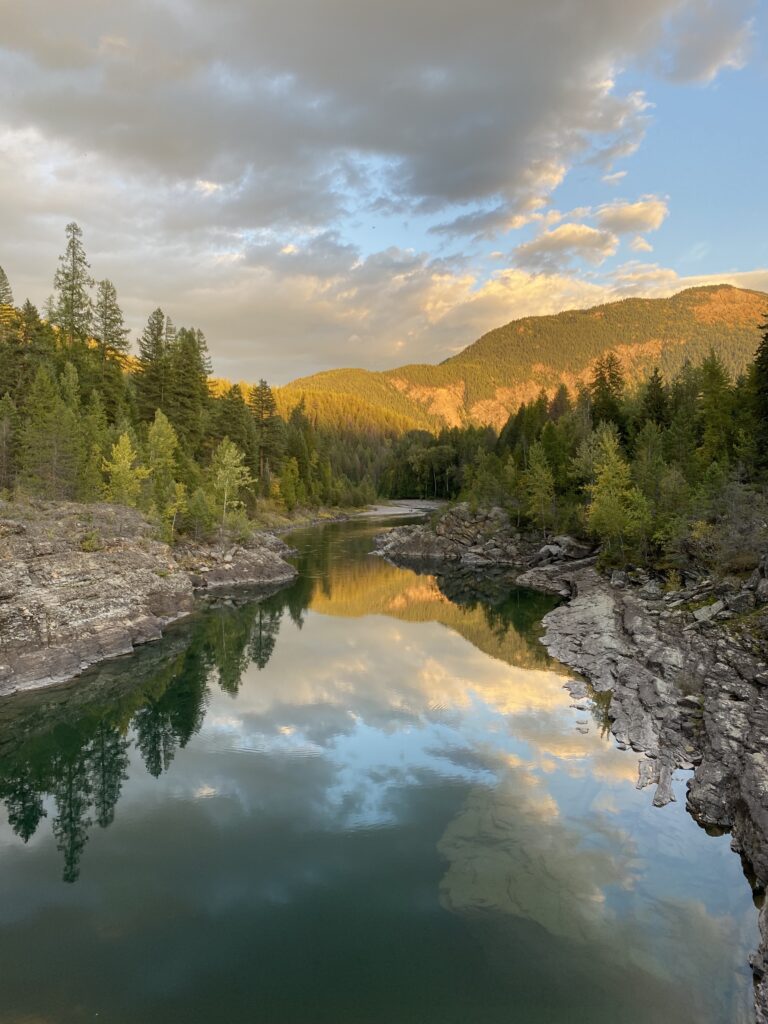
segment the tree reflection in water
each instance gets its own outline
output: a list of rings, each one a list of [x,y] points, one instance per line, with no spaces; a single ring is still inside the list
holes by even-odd
[[[25,701],[10,699],[0,711],[0,797],[5,803],[9,821],[16,835],[27,844],[47,814],[45,807],[48,796],[53,802],[52,832],[63,859],[63,881],[76,882],[90,829],[95,825],[106,829],[113,821],[123,782],[128,778],[129,750],[134,743],[148,772],[156,778],[168,770],[178,749],[183,749],[203,724],[210,685],[218,685],[226,692],[236,696],[244,669],[252,662],[259,670],[265,667],[275,647],[283,606],[273,603],[228,604],[208,610],[192,624],[180,628],[160,646],[169,648],[153,658],[137,655],[94,672],[58,692],[59,702],[39,695]],[[108,676],[110,700],[103,701],[102,676]]]
[[[128,773],[130,748],[136,747],[149,774],[158,779],[202,726],[212,685],[236,698],[247,667],[264,670],[274,653],[284,612],[300,630],[311,605],[333,615],[387,614],[418,621],[436,619],[461,632],[472,644],[509,662],[536,665],[548,660],[535,640],[537,623],[554,602],[550,598],[516,592],[508,575],[449,574],[422,579],[379,561],[362,558],[371,548],[372,527],[355,530],[345,524],[341,554],[334,528],[308,532],[295,561],[301,573],[291,586],[271,596],[252,594],[226,600],[171,630],[166,639],[123,660],[113,661],[67,685],[48,692],[20,695],[0,701],[0,796],[15,834],[26,844],[47,816],[46,803],[54,805],[50,826],[63,861],[63,881],[76,882],[91,828],[110,826]]]

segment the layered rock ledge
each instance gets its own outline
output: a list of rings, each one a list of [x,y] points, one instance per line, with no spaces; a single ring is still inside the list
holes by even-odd
[[[568,684],[574,698],[584,703],[592,693],[607,695],[591,706],[606,720],[619,746],[639,753],[637,788],[654,785],[653,803],[659,807],[674,799],[673,776],[677,770],[692,771],[687,790],[687,809],[706,830],[731,833],[733,849],[739,853],[758,904],[761,944],[751,961],[755,984],[756,1021],[768,1024],[768,910],[762,899],[768,882],[768,566],[766,555],[746,582],[715,581],[692,573],[682,589],[666,594],[662,582],[644,571],[601,573],[589,553],[565,537],[526,555],[526,542],[506,524],[505,534],[483,542],[483,555],[498,548],[511,560],[513,546],[518,551],[516,583],[569,599],[544,616],[542,642],[551,655],[586,678],[592,689],[579,681]],[[473,532],[460,511],[461,530],[455,532],[447,515],[448,537],[427,527],[394,529],[380,539],[378,552],[395,561],[463,563],[462,551],[479,554],[464,546]],[[498,515],[486,521],[502,522]]]
[[[768,624],[768,609],[743,596],[755,591],[725,584],[717,588],[709,580],[666,595],[659,582],[643,572],[614,574],[610,581],[590,566],[557,566],[525,573],[517,578],[520,585],[540,586],[546,574],[553,589],[570,590],[571,600],[545,615],[542,642],[552,656],[583,674],[596,691],[611,693],[606,715],[619,746],[640,752],[638,788],[655,784],[654,805],[662,806],[675,798],[671,782],[676,769],[693,770],[687,786],[687,809],[706,830],[731,833],[731,847],[740,854],[758,902],[761,946],[752,959],[756,999],[756,1021],[768,1022],[768,913],[762,899],[768,880],[768,666],[764,658]],[[768,574],[768,560],[764,559],[753,580],[756,590]],[[728,611],[728,605],[747,609],[740,615]]]
[[[256,534],[245,545],[186,545],[174,549],[153,538],[153,528],[138,511],[120,506],[37,502],[22,505],[0,502],[0,695],[66,681],[99,661],[130,653],[135,646],[160,638],[165,625],[195,610],[196,594],[215,589],[244,586],[275,588],[292,580],[298,571],[283,559],[290,549],[271,534]]]

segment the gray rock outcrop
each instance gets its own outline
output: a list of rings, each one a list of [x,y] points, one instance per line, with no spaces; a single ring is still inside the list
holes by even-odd
[[[410,562],[444,562],[478,566],[516,564],[520,557],[520,535],[513,530],[507,513],[498,508],[475,512],[467,502],[448,508],[435,524],[428,523],[395,528],[377,538],[377,552],[385,557]]]
[[[549,572],[549,587],[571,592],[571,600],[545,615],[542,642],[552,656],[583,674],[596,691],[611,692],[607,713],[617,743],[645,755],[639,766],[638,787],[655,784],[654,805],[662,806],[675,798],[672,783],[676,769],[694,769],[687,790],[687,808],[704,828],[732,833],[732,847],[741,854],[758,893],[768,885],[768,667],[756,650],[749,650],[740,639],[740,627],[726,631],[718,623],[730,604],[727,597],[696,606],[703,593],[710,594],[710,583],[666,596],[659,585],[644,573],[626,574],[611,584],[589,564],[576,567],[552,567]],[[756,998],[756,1019],[762,1024],[768,1021],[768,910],[760,910],[761,947],[752,958]],[[526,572],[517,581],[531,586],[537,579]]]
[[[592,547],[563,534],[543,545],[515,529],[506,511],[497,507],[486,510],[473,509],[469,503],[464,502],[448,508],[435,522],[394,528],[376,538],[377,553],[390,560],[411,563],[442,563],[481,568],[489,566],[546,566],[564,561],[581,560],[591,555]]]
[[[289,549],[276,538],[256,534],[250,544],[223,548],[186,546],[178,551],[153,538],[152,527],[137,510],[112,505],[33,502],[23,505],[0,502],[0,694],[57,683],[76,676],[91,664],[131,652],[135,646],[160,638],[164,626],[194,609],[196,590],[245,585],[273,586],[290,581],[297,573],[282,557]]]

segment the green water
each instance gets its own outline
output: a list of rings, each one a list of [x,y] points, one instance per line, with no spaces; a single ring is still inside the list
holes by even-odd
[[[637,755],[615,749],[600,714],[572,709],[562,668],[549,662],[535,635],[550,600],[490,578],[437,580],[395,568],[368,554],[377,524],[360,521],[295,534],[301,576],[293,586],[265,600],[223,604],[172,630],[166,639],[63,688],[0,702],[0,1024],[41,1024],[95,1021],[122,1024],[417,1024],[735,1024],[750,1021],[751,983],[746,959],[758,936],[749,890],[727,838],[708,838],[684,811],[684,777],[675,781],[678,802],[660,810],[636,787]]]

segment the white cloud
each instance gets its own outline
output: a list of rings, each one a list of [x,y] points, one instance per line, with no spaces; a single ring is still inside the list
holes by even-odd
[[[603,206],[596,211],[595,218],[600,227],[620,234],[658,230],[668,214],[668,206],[667,201],[651,194],[635,202],[618,202]]]
[[[631,249],[636,252],[649,252],[653,251],[653,246],[641,235],[637,235],[630,244]]]
[[[612,173],[606,174],[601,178],[603,182],[610,185],[618,185],[627,174],[626,169]]]
[[[631,261],[617,268],[606,283],[611,287],[615,298],[619,298],[628,295],[667,296],[686,288],[720,284],[729,284],[737,287],[768,292],[768,268],[759,268],[748,271],[733,271],[714,274],[681,276],[674,269],[654,264]]]
[[[585,224],[573,223],[564,223],[553,229],[545,231],[532,240],[517,247],[514,256],[515,261],[519,266],[535,270],[557,270],[567,265],[574,259],[584,259],[593,264],[598,265],[615,253],[618,247],[618,238],[612,231],[598,229]]]

